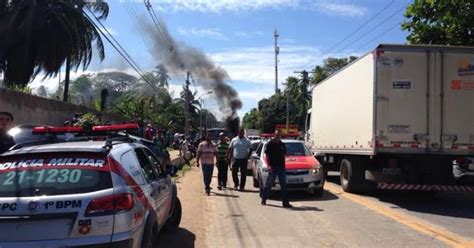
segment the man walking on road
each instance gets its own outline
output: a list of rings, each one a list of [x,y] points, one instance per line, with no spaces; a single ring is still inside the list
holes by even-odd
[[[223,132],[222,132],[218,135],[220,136],[220,140],[217,147],[218,151],[217,163],[218,173],[218,188],[220,191],[223,187],[227,188],[227,184],[228,166],[227,153],[229,146],[229,145]]]
[[[209,135],[207,135],[206,140],[200,143],[198,148],[197,155],[196,166],[199,167],[199,162],[201,162],[203,174],[204,183],[205,187],[205,191],[207,195],[210,195],[210,184],[212,179],[214,164],[214,158],[217,158],[217,147],[213,144]]]
[[[15,143],[12,137],[7,133],[13,120],[13,116],[11,113],[5,112],[0,112],[0,154],[4,153],[4,152],[8,151],[9,148],[15,145]]]
[[[261,204],[266,206],[266,201],[271,189],[274,184],[276,177],[278,177],[280,185],[283,207],[286,208],[290,208],[293,206],[289,203],[287,191],[285,161],[286,150],[285,146],[281,140],[281,134],[276,130],[275,136],[272,140],[268,142],[265,152],[268,158],[269,166],[268,170],[269,174],[262,193],[261,194]]]
[[[232,175],[234,183],[234,188],[236,191],[239,187],[239,181],[238,174],[239,168],[241,173],[240,184],[240,191],[244,191],[246,181],[247,173],[247,163],[250,156],[250,152],[251,142],[244,135],[246,130],[240,129],[237,137],[233,138],[230,144],[227,156],[232,158]]]

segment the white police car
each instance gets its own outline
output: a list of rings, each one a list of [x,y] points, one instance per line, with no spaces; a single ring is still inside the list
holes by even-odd
[[[0,157],[0,248],[41,247],[157,247],[157,234],[164,228],[177,229],[181,218],[181,205],[177,195],[177,189],[169,174],[150,150],[142,145],[123,137],[102,141],[95,141],[60,143],[26,147],[4,153]]]

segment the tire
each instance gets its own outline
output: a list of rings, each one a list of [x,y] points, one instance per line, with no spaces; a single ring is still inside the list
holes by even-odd
[[[369,160],[362,158],[357,158],[342,158],[340,165],[340,182],[341,186],[345,192],[354,193],[368,193],[375,190],[377,185],[375,182],[371,181],[365,179],[365,170],[368,166]]]
[[[147,248],[155,248],[157,247],[158,229],[156,224],[155,223],[151,229],[149,224],[143,233],[142,242],[142,246],[140,247]]]
[[[340,183],[342,188],[345,192],[354,193],[360,193],[362,188],[362,184],[363,184],[365,180],[362,176],[361,167],[357,166],[353,163],[355,159],[349,159],[345,158],[341,160],[340,171]]]
[[[172,213],[169,217],[165,224],[163,231],[168,232],[172,231],[176,231],[179,227],[182,215],[182,208],[181,203],[178,197],[176,197],[174,205],[174,208]]]

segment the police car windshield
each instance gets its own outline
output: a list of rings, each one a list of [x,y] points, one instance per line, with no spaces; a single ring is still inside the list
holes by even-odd
[[[286,142],[284,143],[287,151],[287,156],[308,156],[312,154],[310,152],[303,143],[293,142]]]
[[[112,187],[111,178],[106,159],[96,154],[79,153],[77,154],[56,153],[52,154],[29,154],[25,155],[4,157],[0,158],[0,197],[11,197],[34,196],[72,194],[91,192]]]

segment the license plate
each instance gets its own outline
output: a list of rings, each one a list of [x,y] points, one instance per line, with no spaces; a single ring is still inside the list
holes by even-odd
[[[304,182],[303,178],[299,177],[297,178],[288,178],[287,181],[289,183],[302,183]]]

